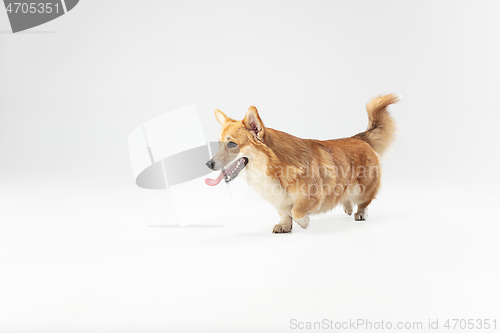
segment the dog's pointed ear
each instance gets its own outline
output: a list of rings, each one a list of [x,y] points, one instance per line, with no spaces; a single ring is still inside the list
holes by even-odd
[[[255,106],[251,106],[248,110],[243,121],[243,123],[246,127],[252,134],[255,139],[262,142],[264,141],[265,129],[264,125]]]
[[[223,125],[227,122],[229,118],[221,111],[218,109],[216,109],[215,112],[215,116],[218,122],[222,125]]]

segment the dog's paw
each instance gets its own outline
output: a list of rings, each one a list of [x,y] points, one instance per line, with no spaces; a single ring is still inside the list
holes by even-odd
[[[292,228],[292,224],[291,223],[289,224],[279,224],[275,225],[273,229],[273,233],[286,233],[291,232]]]
[[[306,229],[308,226],[310,221],[310,217],[308,216],[303,217],[305,218],[299,219],[294,219],[296,223],[304,229]]]
[[[365,221],[366,219],[366,213],[364,212],[358,212],[354,214],[354,219],[357,221]]]
[[[351,203],[349,202],[345,202],[347,203],[344,203],[343,207],[344,211],[347,215],[351,215],[353,211],[353,208]]]

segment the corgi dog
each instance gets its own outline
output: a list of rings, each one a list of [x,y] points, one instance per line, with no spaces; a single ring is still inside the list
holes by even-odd
[[[380,157],[395,139],[396,124],[387,111],[388,106],[399,101],[399,97],[393,94],[377,96],[367,104],[368,126],[365,131],[348,138],[327,140],[303,139],[265,126],[256,108],[251,105],[242,121],[233,120],[219,110],[215,110],[215,117],[222,127],[219,139],[220,145],[217,154],[205,164],[212,170],[222,170],[217,179],[206,179],[205,184],[212,186],[219,184],[223,177],[228,183],[240,175],[245,178],[249,185],[276,208],[280,216],[280,222],[274,226],[273,233],[289,233],[292,229],[293,220],[304,229],[309,225],[310,215],[327,212],[340,204],[348,215],[352,214],[355,204],[358,208],[354,215],[356,221],[366,220],[368,206],[376,196],[380,186]]]

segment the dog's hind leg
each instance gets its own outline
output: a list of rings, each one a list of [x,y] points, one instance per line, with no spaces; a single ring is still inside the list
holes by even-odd
[[[343,207],[344,211],[347,215],[351,215],[353,211],[353,206],[351,202],[349,201],[347,201],[343,203]]]
[[[367,207],[375,197],[375,193],[376,194],[378,189],[376,187],[374,190],[360,198],[359,198],[361,202],[357,204],[357,211],[354,215],[354,219],[357,221],[362,221],[366,220],[367,214]]]
[[[361,178],[361,186],[359,188],[363,190],[359,193],[358,197],[354,200],[357,205],[357,211],[354,215],[354,219],[357,221],[362,221],[366,220],[367,214],[367,207],[372,201],[375,197],[378,191],[380,184],[380,176],[377,169],[375,169],[377,172],[368,176],[372,177]]]
[[[358,205],[358,207],[357,211],[354,215],[354,219],[357,221],[365,221],[367,216],[367,207],[369,203],[369,202],[367,203],[363,203]]]
[[[378,190],[375,186],[375,188],[372,188],[370,192],[365,194],[358,198],[357,208],[357,212],[354,215],[354,219],[357,221],[365,221],[367,216],[367,207],[375,197],[375,193],[376,194]]]

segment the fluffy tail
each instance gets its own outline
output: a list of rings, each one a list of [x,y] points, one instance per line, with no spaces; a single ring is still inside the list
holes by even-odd
[[[369,121],[367,130],[354,136],[354,138],[362,139],[371,145],[371,146],[377,154],[382,155],[393,142],[395,138],[396,126],[395,122],[390,116],[387,110],[388,106],[399,101],[400,97],[394,94],[390,94],[386,95],[381,95],[374,98],[367,104],[367,110]]]

